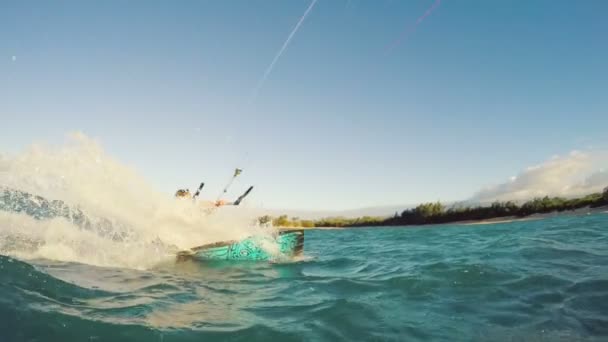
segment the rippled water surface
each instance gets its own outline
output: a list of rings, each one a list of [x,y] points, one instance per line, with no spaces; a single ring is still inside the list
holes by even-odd
[[[254,341],[368,340],[389,341],[416,340],[459,341],[545,341],[608,340],[608,214],[565,216],[541,220],[470,226],[456,225],[398,228],[368,228],[345,230],[312,230],[306,232],[305,259],[288,263],[166,263],[145,271],[97,267],[74,263],[60,263],[46,260],[24,261],[0,255],[0,341],[192,341],[215,340]]]

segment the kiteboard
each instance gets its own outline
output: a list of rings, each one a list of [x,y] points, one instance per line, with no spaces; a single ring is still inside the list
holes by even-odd
[[[225,241],[208,244],[192,248],[189,250],[179,252],[177,256],[178,261],[192,260],[197,261],[224,260],[259,261],[265,261],[278,259],[287,257],[292,258],[302,254],[304,247],[304,230],[287,230],[281,231],[275,236],[270,237],[266,236],[254,236],[238,241]]]

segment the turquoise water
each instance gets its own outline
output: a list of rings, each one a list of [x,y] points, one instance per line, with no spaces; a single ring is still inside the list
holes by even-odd
[[[306,232],[305,259],[287,263],[167,263],[146,271],[94,267],[90,265],[39,260],[26,262],[0,255],[0,341],[206,341],[210,340],[255,341],[375,340],[380,341],[545,341],[608,340],[608,214],[586,216],[563,216],[543,220],[474,226],[448,226],[395,228],[367,228],[347,230],[312,230]]]

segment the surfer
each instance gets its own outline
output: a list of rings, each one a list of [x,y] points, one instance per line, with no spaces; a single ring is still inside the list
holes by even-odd
[[[229,202],[221,199],[222,195],[226,194],[228,189],[236,177],[242,173],[242,169],[237,168],[229,182],[223,190],[222,193],[215,202],[211,201],[202,201],[201,203],[210,207],[220,207],[230,205],[238,206],[245,197],[250,193],[254,186],[251,186],[239,197],[233,202]],[[196,198],[200,193],[205,184],[206,183],[202,182],[194,195],[191,195],[189,189],[178,189],[175,194],[175,197],[181,199],[189,199],[196,200]]]
[[[190,192],[189,189],[178,189],[175,194],[175,197],[179,199],[193,199],[193,197]],[[211,206],[219,207],[227,205],[234,205],[234,202],[229,202],[221,199],[214,202],[210,201],[202,201],[200,202],[208,205]]]

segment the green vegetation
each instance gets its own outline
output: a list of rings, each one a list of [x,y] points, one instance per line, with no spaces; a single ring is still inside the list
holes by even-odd
[[[259,218],[258,220],[260,224],[267,224],[271,222],[274,227],[301,227],[305,228],[324,227],[341,227],[364,226],[371,226],[380,225],[384,222],[386,218],[365,216],[360,218],[355,218],[335,217],[325,218],[318,220],[303,220],[297,217],[288,218],[287,214],[275,218],[267,215]]]
[[[519,205],[512,201],[502,202],[495,202],[488,206],[472,206],[454,205],[449,208],[439,202],[421,204],[412,209],[404,210],[401,214],[397,213],[391,218],[366,216],[358,218],[330,217],[318,220],[302,220],[297,217],[288,218],[286,214],[275,218],[264,216],[259,218],[260,223],[265,224],[270,222],[277,227],[347,227],[370,226],[405,225],[417,225],[445,223],[463,221],[491,219],[505,217],[524,217],[534,214],[554,212],[560,212],[588,207],[598,207],[608,205],[608,186],[600,193],[595,193],[579,198],[566,199],[559,197],[550,197],[536,198]]]
[[[433,224],[472,220],[480,220],[504,217],[524,217],[534,214],[554,212],[560,212],[588,207],[596,207],[608,205],[608,200],[601,193],[596,193],[581,198],[567,199],[556,197],[552,197],[536,198],[524,203],[520,206],[511,201],[503,202],[495,202],[488,206],[466,207],[458,206],[454,206],[446,210],[439,202],[422,204],[413,209],[404,210],[399,217],[394,217],[385,221],[383,225]]]

